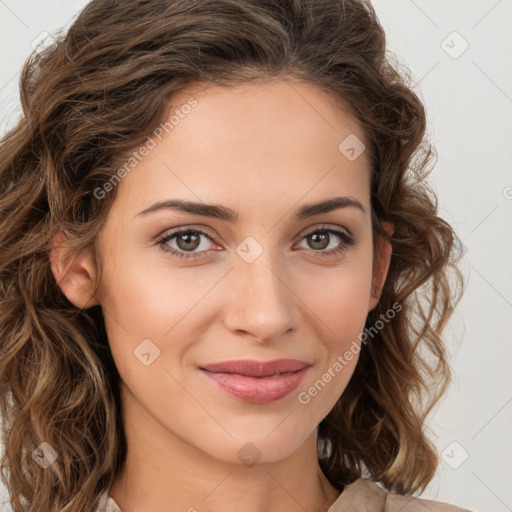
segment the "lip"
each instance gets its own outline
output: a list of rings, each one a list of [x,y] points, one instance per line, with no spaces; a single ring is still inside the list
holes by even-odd
[[[248,360],[228,361],[207,365],[200,368],[201,372],[218,388],[237,398],[246,402],[262,404],[275,402],[285,397],[298,387],[308,371],[311,365],[302,361],[287,359],[282,359],[271,361],[260,361]]]
[[[261,361],[245,359],[243,360],[233,360],[210,364],[199,367],[212,373],[222,373],[237,374],[252,377],[268,377],[282,373],[294,372],[311,365],[303,361],[292,359],[279,359],[267,361]]]

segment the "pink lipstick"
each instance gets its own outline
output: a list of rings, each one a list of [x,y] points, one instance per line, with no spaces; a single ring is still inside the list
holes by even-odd
[[[305,376],[311,364],[302,361],[289,359],[280,359],[269,361],[241,360],[220,362],[199,367],[201,371],[210,381],[226,392],[237,398],[250,403],[270,403],[283,398],[296,389]]]

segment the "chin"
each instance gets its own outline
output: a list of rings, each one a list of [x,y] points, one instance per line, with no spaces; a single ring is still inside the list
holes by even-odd
[[[296,437],[297,432],[293,435],[285,429],[279,433],[279,422],[277,422],[272,429],[268,430],[260,431],[253,436],[248,433],[238,436],[233,432],[234,438],[225,439],[227,436],[210,446],[208,451],[216,458],[227,463],[245,465],[249,468],[255,464],[273,463],[281,461],[289,457],[299,449],[308,437],[307,435],[302,438]],[[316,431],[313,427],[313,433]]]

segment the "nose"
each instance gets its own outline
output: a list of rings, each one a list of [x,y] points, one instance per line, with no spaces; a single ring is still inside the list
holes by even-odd
[[[260,343],[274,341],[293,330],[297,329],[300,319],[300,311],[298,307],[298,296],[293,292],[293,287],[287,280],[287,274],[276,260],[271,258],[270,251],[265,251],[253,262],[249,263],[240,258],[235,259],[235,266],[229,274],[229,308],[225,313],[225,324],[227,329],[236,334],[245,333],[255,339]]]

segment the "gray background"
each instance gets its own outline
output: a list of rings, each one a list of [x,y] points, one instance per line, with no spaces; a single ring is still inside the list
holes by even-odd
[[[431,136],[438,151],[438,163],[430,176],[440,200],[440,214],[454,226],[466,249],[462,264],[468,283],[465,295],[448,328],[447,335],[454,380],[446,397],[430,417],[431,435],[442,457],[438,473],[422,497],[455,503],[475,511],[498,512],[512,511],[512,442],[511,438],[512,414],[512,270],[512,171],[511,167],[512,125],[512,0],[376,0],[374,4],[388,36],[389,47],[411,71],[418,91],[427,108]],[[21,66],[31,50],[31,43],[43,32],[52,33],[71,22],[76,13],[88,3],[84,0],[0,0],[0,135],[12,125],[19,112],[18,83]]]

